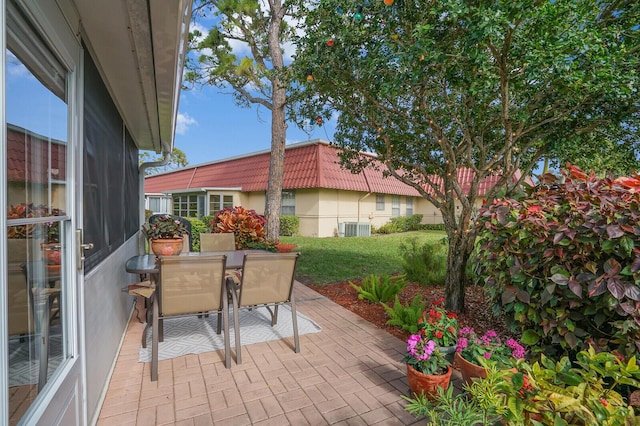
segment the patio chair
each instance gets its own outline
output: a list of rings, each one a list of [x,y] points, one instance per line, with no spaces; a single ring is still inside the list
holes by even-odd
[[[239,313],[239,309],[251,309],[257,306],[265,306],[271,316],[271,327],[277,324],[278,308],[280,304],[289,304],[291,309],[294,338],[294,351],[298,354],[300,350],[295,302],[293,287],[295,270],[299,253],[246,253],[244,258],[241,281],[239,285],[234,284],[232,280],[228,278],[226,284],[232,300],[236,350],[236,363],[241,365],[241,351]]]
[[[182,317],[217,311],[218,315],[217,327],[216,331],[219,335],[224,328],[225,364],[227,368],[231,367],[228,334],[228,299],[226,294],[225,277],[226,255],[201,255],[199,256],[160,256],[158,261],[159,269],[158,281],[153,305],[152,363],[152,381],[157,380],[158,352],[158,342],[163,340],[163,320],[172,317]]]
[[[200,233],[200,252],[217,251],[227,251],[236,250],[235,239],[235,234],[231,232],[227,233]]]
[[[188,236],[185,240],[183,248],[183,252],[189,252],[193,251],[192,233],[191,226],[191,222],[187,219],[183,217],[174,215],[169,215],[171,218],[179,220],[183,223],[188,232]],[[158,217],[162,217],[168,214],[154,214],[149,217],[148,222],[149,224],[153,224]]]

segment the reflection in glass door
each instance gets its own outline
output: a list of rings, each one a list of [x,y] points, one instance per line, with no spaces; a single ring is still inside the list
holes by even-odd
[[[61,66],[51,70],[51,57],[44,52],[41,58],[24,55],[24,46],[9,36],[6,53],[6,121],[7,190],[8,304],[4,309],[8,312],[9,416],[10,425],[17,423],[69,354],[68,332],[64,310],[69,276],[67,254],[71,233],[67,194],[67,158],[68,110],[65,85],[66,73]],[[47,64],[39,63],[46,56]]]

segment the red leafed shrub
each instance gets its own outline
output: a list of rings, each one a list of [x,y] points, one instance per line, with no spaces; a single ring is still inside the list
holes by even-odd
[[[478,271],[494,301],[494,311],[502,310],[523,334],[523,342],[543,351],[577,350],[591,344],[606,350],[619,349],[624,355],[640,351],[640,175],[616,179],[597,179],[594,174],[588,175],[576,167],[571,166],[564,172],[565,182],[561,183],[546,175],[542,183],[516,199],[501,199],[479,210]]]
[[[288,253],[294,250],[297,246],[296,244],[282,243],[277,243],[276,246],[277,252],[282,253]]]
[[[253,210],[247,209],[239,206],[232,208],[226,208],[217,212],[209,224],[210,232],[217,233],[233,232],[235,235],[236,249],[242,249],[250,248],[258,244],[265,243],[265,233],[264,226],[266,221],[263,215],[258,214]]]

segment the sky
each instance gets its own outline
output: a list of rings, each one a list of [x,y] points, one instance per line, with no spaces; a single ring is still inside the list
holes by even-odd
[[[254,105],[249,108],[242,108],[234,104],[232,90],[207,86],[201,89],[182,90],[180,97],[174,146],[185,152],[189,165],[193,165],[269,149],[271,144],[271,113],[268,109]],[[287,144],[316,139],[330,140],[335,130],[336,118],[324,118],[323,125],[310,124],[304,130],[297,127],[295,123],[289,123],[286,138]],[[215,18],[199,17],[190,23],[190,31],[199,30],[201,34],[207,34],[209,29],[215,25]],[[235,40],[228,40],[238,58],[250,55],[250,50],[246,44]],[[285,65],[290,64],[295,51],[293,44],[287,43],[283,47]],[[268,8],[266,2],[261,2],[261,7]],[[315,121],[315,117],[310,117],[308,122]],[[288,22],[294,26],[295,22]]]
[[[271,144],[271,111],[263,107],[242,108],[235,105],[230,90],[225,92],[221,89],[208,86],[201,89],[183,90],[180,98],[174,146],[184,152],[190,165],[194,165],[212,161],[269,149]],[[289,123],[287,130],[287,144],[316,139],[331,140],[335,127],[335,120],[326,119],[320,127],[316,124],[307,126],[307,131],[300,129],[293,123]]]

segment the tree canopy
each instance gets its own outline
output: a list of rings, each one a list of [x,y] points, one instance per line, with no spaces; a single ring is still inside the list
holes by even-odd
[[[295,64],[299,85],[298,110],[301,117],[339,113],[335,143],[344,148],[343,163],[356,171],[369,158],[358,155],[359,151],[374,152],[387,169],[387,173],[410,185],[442,212],[449,243],[446,285],[447,306],[459,312],[464,308],[464,271],[475,240],[474,215],[477,196],[492,200],[500,188],[512,188],[523,181],[544,157],[567,159],[561,151],[570,140],[585,149],[596,130],[605,128],[610,135],[627,135],[634,149],[638,142],[639,2],[633,0],[610,2],[587,0],[561,2],[525,0],[468,1],[456,0],[410,0],[382,1],[321,0],[308,9]],[[482,194],[480,182],[491,176],[498,176],[498,185]],[[466,186],[459,180],[459,168],[469,168],[474,179]]]
[[[187,85],[206,84],[226,89],[230,88],[235,101],[240,106],[247,107],[253,104],[264,107],[271,112],[271,147],[270,164],[265,206],[267,238],[273,241],[278,240],[286,132],[286,116],[288,77],[282,48],[292,37],[292,28],[285,19],[292,6],[279,0],[196,0],[194,10],[195,19],[207,17],[214,20],[214,25],[204,32],[197,27],[191,32],[190,45],[191,53],[184,79]]]

